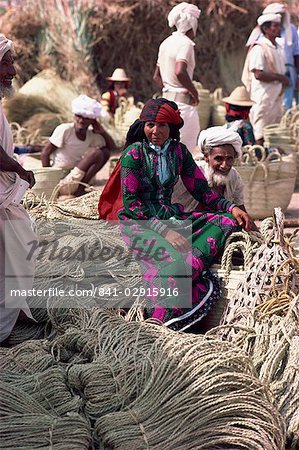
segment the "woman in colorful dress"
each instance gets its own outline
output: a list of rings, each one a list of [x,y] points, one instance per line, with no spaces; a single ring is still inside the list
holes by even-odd
[[[218,279],[208,269],[223,250],[226,237],[241,226],[250,229],[250,217],[243,211],[209,188],[207,181],[184,144],[180,143],[179,132],[183,122],[176,104],[163,98],[147,100],[138,120],[131,127],[127,136],[127,145],[121,157],[121,180],[123,207],[118,213],[124,238],[141,264],[145,288],[145,296],[148,301],[149,316],[163,323],[171,329],[185,331],[204,317],[215,302],[220,299],[221,293]],[[180,175],[190,194],[209,207],[212,212],[184,212],[182,204],[171,204],[171,195]]]

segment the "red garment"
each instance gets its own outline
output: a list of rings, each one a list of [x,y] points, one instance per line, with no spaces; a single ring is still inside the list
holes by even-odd
[[[243,120],[249,120],[249,114],[250,108],[245,106],[243,110],[239,105],[238,108],[234,107],[234,105],[231,105],[227,103],[225,103],[226,113],[226,115],[232,117],[236,119]]]
[[[113,90],[109,90],[110,96],[109,105],[109,109],[113,115],[115,113],[117,106],[117,99],[114,91]]]
[[[123,203],[121,185],[121,179],[120,175],[121,169],[120,161],[119,159],[107,182],[104,188],[100,197],[98,205],[99,219],[108,220],[119,220],[118,215],[118,211],[123,208]]]

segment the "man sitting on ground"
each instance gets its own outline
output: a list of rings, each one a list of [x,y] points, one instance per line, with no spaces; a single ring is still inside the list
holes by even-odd
[[[222,126],[215,126],[202,131],[199,136],[198,141],[198,147],[204,160],[196,160],[197,165],[199,166],[207,179],[210,187],[224,196],[238,206],[244,207],[243,182],[236,169],[232,167],[235,159],[242,154],[242,140],[238,133]],[[202,206],[189,194],[183,204],[185,211],[201,210]],[[172,201],[182,203],[181,199],[173,193]]]
[[[80,182],[85,183],[89,183],[96,173],[102,168],[109,158],[111,150],[116,147],[113,140],[96,119],[107,114],[99,103],[95,100],[85,95],[81,95],[72,101],[72,111],[74,114],[74,123],[65,123],[58,126],[54,131],[47,144],[42,151],[41,160],[44,167],[50,167],[50,154],[53,158],[52,167],[56,167],[64,169],[69,172],[65,178],[61,181],[60,195],[72,195],[79,196],[85,193],[84,185],[79,185]]]
[[[210,187],[238,206],[245,210],[244,203],[244,185],[240,175],[233,166],[234,160],[242,155],[242,139],[236,131],[219,126],[215,126],[202,131],[199,136],[198,141],[198,146],[203,155],[204,159],[196,162],[206,177]]]

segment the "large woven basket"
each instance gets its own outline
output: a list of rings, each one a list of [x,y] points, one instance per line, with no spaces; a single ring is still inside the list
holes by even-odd
[[[44,167],[43,168],[33,169],[34,174],[36,183],[31,190],[34,194],[40,197],[43,193],[47,199],[51,199],[50,198],[54,189],[59,182],[65,175],[65,171],[62,168]]]
[[[246,146],[246,152],[242,157],[242,161],[240,161],[236,167],[244,183],[247,184],[254,178],[255,181],[262,181],[266,179],[269,181],[275,181],[279,179],[292,177],[296,177],[297,172],[296,161],[296,154],[292,153],[286,156],[281,156],[278,152],[270,153],[267,157],[263,147],[255,145],[254,147]],[[263,155],[259,162],[254,154],[255,150],[257,150]]]
[[[274,208],[279,207],[285,212],[289,204],[294,191],[297,171],[294,154],[283,157],[277,152],[271,153],[266,157],[262,147],[258,147],[262,152],[262,158],[259,162],[253,155],[257,145],[250,148],[246,148],[247,154],[243,155],[243,161],[249,155],[251,159],[250,163],[255,165],[250,166],[236,167],[244,182],[245,207],[250,216],[255,219],[263,219],[272,215]]]
[[[269,181],[265,174],[265,179],[258,181],[254,179],[254,173],[252,179],[245,186],[244,192],[245,194],[245,206],[248,213],[253,219],[264,219],[272,214],[274,208],[279,207],[285,212],[290,202],[295,186],[295,176],[291,176],[288,178],[281,178],[274,181]]]
[[[222,290],[222,297],[216,303],[208,314],[200,323],[200,328],[201,332],[205,332],[217,326],[221,323],[222,317],[226,310],[228,304],[235,294],[236,290],[243,280],[247,269],[251,263],[254,254],[260,246],[264,239],[261,233],[257,232],[246,233],[245,231],[232,233],[226,241],[224,251],[221,260],[221,265],[215,264],[211,267],[211,271],[219,277]],[[236,252],[243,254],[243,265],[233,265],[233,258]]]

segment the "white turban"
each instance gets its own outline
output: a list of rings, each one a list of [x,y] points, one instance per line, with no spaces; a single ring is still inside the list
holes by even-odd
[[[195,35],[197,29],[198,21],[201,11],[196,5],[190,4],[186,2],[182,2],[173,8],[168,15],[168,21],[169,27],[175,26],[179,32],[185,34],[188,30],[192,29]]]
[[[287,45],[291,45],[292,43],[292,33],[290,23],[290,14],[287,8],[284,4],[280,3],[271,3],[263,10],[263,14],[273,13],[276,14],[283,14],[283,27],[285,28]]]
[[[94,99],[91,98],[86,95],[81,95],[72,101],[72,112],[77,115],[87,118],[91,119],[95,119],[100,117],[105,118],[107,114],[101,104]]]
[[[281,3],[271,3],[263,10],[263,14],[273,13],[276,14],[280,14],[285,12],[286,10],[285,5]]]
[[[223,145],[232,145],[234,149],[238,156],[238,157],[242,155],[242,140],[238,133],[230,129],[228,129],[222,126],[214,126],[216,127],[211,127],[202,131],[201,132],[198,139],[198,146],[202,153],[205,153],[205,146],[212,147],[217,147]]]
[[[279,15],[283,13],[283,21],[282,23],[285,30],[286,36],[286,41],[287,45],[292,45],[292,33],[290,23],[290,14],[285,5],[281,3],[270,3],[263,11],[262,16],[260,16],[258,20],[264,15],[273,14]],[[259,25],[253,29],[247,41],[246,46],[251,46],[258,38],[261,32]],[[270,21],[275,21],[274,19]],[[259,22],[258,23],[260,26]]]
[[[8,39],[2,34],[0,34],[0,61],[1,61],[4,55],[7,51],[12,50],[12,41]]]
[[[257,20],[258,25],[260,26],[267,22],[281,22],[281,16],[280,14],[272,13],[268,13],[264,14],[264,12]]]

